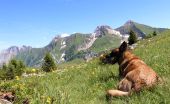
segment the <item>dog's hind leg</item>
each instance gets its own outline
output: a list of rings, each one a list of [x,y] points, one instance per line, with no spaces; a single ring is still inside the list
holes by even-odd
[[[129,92],[126,92],[118,90],[108,90],[107,93],[108,95],[115,96],[125,96],[129,95]]]
[[[108,95],[115,96],[125,96],[129,95],[132,87],[132,82],[125,78],[121,80],[118,86],[118,90],[108,90],[107,93]]]

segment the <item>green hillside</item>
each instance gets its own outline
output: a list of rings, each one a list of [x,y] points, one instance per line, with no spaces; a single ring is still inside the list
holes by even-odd
[[[112,48],[118,47],[120,44],[120,37],[116,36],[111,36],[108,35],[104,36],[102,38],[98,38],[90,48],[91,51],[96,52],[100,52],[104,50],[106,50]]]
[[[134,22],[135,26],[147,35],[150,34],[152,34],[154,30],[155,31],[158,33],[164,32],[165,31],[169,29],[163,28],[156,28],[149,26],[141,24]]]
[[[166,31],[160,35],[154,37],[147,40],[143,40],[138,42],[138,48],[134,50],[134,53],[142,59],[150,66],[160,75],[164,82],[149,90],[145,90],[140,93],[133,93],[133,95],[128,97],[116,97],[109,101],[107,101],[105,94],[105,90],[112,88],[116,89],[117,83],[119,82],[118,75],[118,65],[103,65],[99,64],[98,58],[86,63],[80,60],[76,60],[66,63],[58,65],[58,71],[50,73],[44,75],[40,77],[36,76],[24,78],[23,76],[20,80],[14,80],[5,82],[1,81],[0,86],[0,90],[14,90],[16,94],[16,98],[15,103],[20,104],[23,100],[28,99],[31,104],[51,104],[48,102],[53,102],[53,104],[109,104],[107,103],[116,104],[166,104],[170,103],[170,93],[169,95],[170,89],[170,50],[169,46],[170,40],[170,31]]]
[[[126,23],[120,27],[115,30],[120,31],[121,34],[129,34],[130,29],[131,30],[134,31],[137,35],[144,38],[148,36],[148,35],[153,33],[155,30],[158,34],[165,31],[169,29],[165,28],[159,28],[153,27],[146,25],[135,22],[131,20],[127,21]]]
[[[34,65],[39,63],[39,60],[43,58],[42,56],[44,56],[46,52],[44,49],[40,48],[34,48],[30,50],[25,52],[20,52],[19,55],[16,56],[16,59],[24,61],[24,63],[25,63],[30,66]]]
[[[65,52],[66,56],[65,55],[65,60],[67,61],[74,60],[72,59],[76,58],[76,54],[78,53],[78,50],[77,50],[80,45],[86,44],[87,40],[87,36],[88,38],[90,34],[85,34],[77,33],[72,35],[66,39],[66,45],[67,45],[65,49],[64,48]]]
[[[47,52],[50,52],[53,56],[55,58],[56,62],[57,63],[60,58],[62,53],[65,51],[66,55],[66,60],[69,60],[71,56],[74,56],[77,52],[76,50],[78,46],[85,43],[86,37],[90,34],[85,34],[75,33],[70,36],[65,38],[60,38],[62,37],[57,38],[57,41],[52,40],[48,45],[42,48],[34,48],[28,51],[19,53],[16,57],[16,59],[24,61],[25,64],[26,62],[26,65],[31,66],[37,66],[37,65],[39,66],[42,62],[42,60],[44,56]],[[66,44],[66,47],[63,49],[61,49],[61,44],[64,40]]]
[[[57,64],[59,62],[62,54],[65,53],[64,59],[67,61],[70,61],[77,58],[83,58],[88,52],[92,52],[97,53],[103,51],[103,49],[108,49],[116,47],[120,44],[120,39],[118,36],[108,35],[104,35],[96,40],[90,49],[81,51],[78,51],[79,46],[84,46],[89,43],[90,35],[92,34],[87,34],[75,33],[68,37],[63,38],[59,37],[56,37],[56,39],[54,39],[46,46],[42,48],[32,48],[31,50],[22,52],[17,55],[16,58],[16,59],[24,61],[25,64],[29,66],[38,67],[41,65],[42,61],[43,58],[46,53],[49,52],[51,53]],[[65,44],[64,48],[60,48],[62,47],[62,43],[66,43]],[[58,41],[55,41],[56,40]],[[111,44],[113,45],[110,45]]]

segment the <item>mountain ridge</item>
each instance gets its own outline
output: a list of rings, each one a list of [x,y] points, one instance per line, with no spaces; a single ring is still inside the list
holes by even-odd
[[[168,28],[158,28],[154,27],[139,23],[133,21],[133,20],[129,20],[126,22],[121,26],[115,29],[116,30],[120,32],[120,33],[125,35],[129,33],[130,30],[132,30],[136,33],[138,37],[142,37],[143,38],[147,36],[148,36],[148,35],[153,33],[153,31],[157,31],[155,32],[160,33],[164,31],[169,30]]]
[[[104,32],[105,33],[99,34],[102,33],[98,31],[100,31],[99,29],[97,32],[95,30],[93,33],[89,34],[76,33],[69,35],[71,36],[64,37],[58,36],[53,38],[51,42],[49,44],[42,48],[36,48],[38,49],[33,48],[31,51],[23,52],[17,55],[16,56],[17,59],[22,60],[29,66],[40,66],[41,62],[42,64],[43,56],[46,54],[44,53],[50,52],[55,60],[56,63],[60,63],[65,61],[69,61],[74,59],[77,58],[83,58],[88,55],[86,54],[92,53],[97,54],[96,52],[100,51],[101,49],[97,51],[94,50],[96,50],[93,45],[96,41],[101,40],[100,37],[101,38],[105,39],[101,41],[105,42],[103,43],[99,43],[98,41],[98,45],[100,46],[99,44],[107,44],[107,48],[108,46],[108,45],[113,43],[118,44],[120,44],[120,37],[116,35],[112,34],[110,34],[107,30],[101,31]],[[105,41],[106,37],[108,37],[106,42],[103,41]],[[115,38],[117,39],[114,39]],[[115,41],[112,41],[113,40]],[[94,48],[91,48],[92,47]]]
[[[154,28],[150,26],[138,23],[131,20],[129,20],[126,22],[121,26],[115,29],[107,25],[103,25],[97,26],[94,32],[86,34],[79,33],[75,33],[68,36],[68,35],[63,37],[59,35],[60,36],[55,36],[49,44],[41,48],[32,48],[32,47],[27,50],[20,51],[9,53],[11,52],[7,51],[8,55],[8,57],[1,53],[3,53],[2,51],[0,54],[0,65],[5,62],[5,63],[9,61],[10,59],[15,58],[21,60],[22,60],[29,66],[40,66],[43,60],[45,53],[50,52],[55,60],[56,63],[60,63],[62,62],[71,60],[75,58],[82,58],[86,56],[90,53],[96,53],[100,52],[103,48],[106,49],[113,48],[117,46],[122,42],[120,41],[127,41],[129,35],[128,34],[130,30],[132,30],[137,34],[139,38],[143,38],[145,37],[152,32],[155,31],[159,33],[163,32],[164,31],[169,29],[165,28]],[[6,61],[1,61],[2,59],[6,59]],[[16,48],[16,50],[18,49],[20,48]]]

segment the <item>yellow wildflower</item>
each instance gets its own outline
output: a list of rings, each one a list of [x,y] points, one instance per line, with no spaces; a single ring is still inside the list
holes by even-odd
[[[33,70],[31,71],[35,73],[36,71],[36,69],[31,69]]]
[[[49,97],[47,97],[47,101],[46,102],[50,104],[51,102],[51,98]]]
[[[16,81],[17,80],[20,80],[19,76],[15,76]]]

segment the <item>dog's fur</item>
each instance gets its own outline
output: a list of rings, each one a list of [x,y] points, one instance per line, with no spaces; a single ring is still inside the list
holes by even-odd
[[[123,42],[120,47],[112,50],[111,53],[106,55],[102,55],[100,58],[103,63],[108,63],[113,64],[118,63],[119,65],[119,76],[122,78],[119,84],[118,85],[118,90],[108,90],[107,93],[108,94],[112,96],[120,96],[129,95],[131,91],[135,91],[136,92],[140,91],[143,87],[151,87],[157,83],[159,77],[158,76],[150,67],[146,65],[143,61],[133,54],[132,54],[130,50],[128,50],[128,47],[126,42]]]

